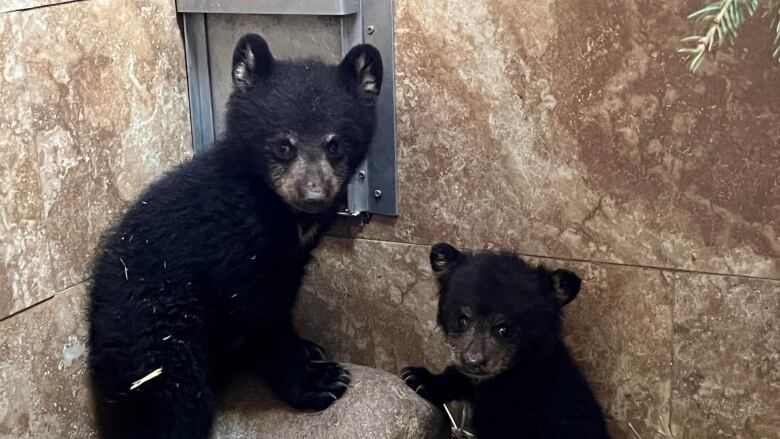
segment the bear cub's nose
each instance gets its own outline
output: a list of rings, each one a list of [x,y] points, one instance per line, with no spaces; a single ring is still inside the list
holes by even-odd
[[[325,192],[322,187],[313,182],[309,182],[306,187],[304,191],[304,202],[314,204],[325,202]]]

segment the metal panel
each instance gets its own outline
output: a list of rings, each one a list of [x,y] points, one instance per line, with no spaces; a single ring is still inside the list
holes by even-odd
[[[208,36],[208,51],[212,92],[212,103],[215,131],[218,138],[224,130],[224,120],[225,106],[232,90],[232,54],[236,43],[241,36],[250,32],[260,34],[267,41],[275,59],[316,58],[333,65],[341,60],[340,18],[323,16],[296,16],[284,15],[220,14],[208,16],[206,28]]]
[[[395,85],[393,0],[363,0],[361,11],[363,19],[363,42],[374,45],[382,54],[384,72],[381,90],[377,103],[377,124],[374,138],[369,150],[366,175],[369,196],[367,211],[378,214],[394,216],[398,214],[397,205],[397,173],[396,154]]]
[[[184,14],[184,24],[185,52],[187,69],[193,148],[196,153],[201,152],[211,146],[215,139],[214,126],[212,112],[210,75],[209,70],[205,14]]]
[[[352,178],[347,187],[347,204],[346,211],[343,215],[355,217],[357,212],[367,212],[368,208],[368,184],[366,178],[368,166],[368,158],[358,166],[355,174]],[[345,56],[351,48],[363,42],[362,26],[362,14],[355,14],[350,16],[344,17],[341,21],[341,59]]]
[[[177,12],[188,13],[242,14],[287,15],[327,15],[342,16],[357,13],[360,7],[360,0],[177,0]]]

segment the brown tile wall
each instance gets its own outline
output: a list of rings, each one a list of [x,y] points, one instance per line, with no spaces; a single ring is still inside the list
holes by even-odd
[[[690,28],[684,17],[696,2],[578,1],[538,2],[507,0],[398,0],[396,12],[400,210],[398,219],[378,220],[360,234],[366,238],[429,244],[443,237],[469,247],[510,246],[530,254],[773,278],[780,278],[780,151],[777,140],[780,134],[780,65],[770,57],[771,36],[766,19],[743,31],[736,49],[720,53],[717,64],[708,62],[697,75],[690,74],[676,49]]]
[[[0,246],[0,318],[17,312],[85,279],[94,246],[101,232],[146,183],[191,154],[191,145],[183,49],[176,21],[173,0],[112,0],[77,2],[0,14],[0,109]]]
[[[56,0],[30,1],[0,1],[0,214],[0,439],[37,438],[89,438],[94,436],[85,376],[86,327],[83,318],[90,257],[101,231],[148,182],[192,154],[183,47],[176,21],[174,0],[88,0],[64,3]]]
[[[80,438],[86,439],[95,437],[92,412],[88,393],[85,363],[87,344],[87,330],[83,317],[83,311],[86,305],[86,284],[79,284],[55,295],[52,299],[41,303],[11,318],[0,322],[0,433],[0,439],[34,439]]]
[[[83,1],[81,0],[0,0],[0,13],[7,12],[32,9],[73,1]]]

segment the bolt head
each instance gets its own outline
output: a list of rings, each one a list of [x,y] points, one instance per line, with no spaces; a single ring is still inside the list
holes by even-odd
[[[374,191],[374,197],[376,198],[380,198],[382,195],[382,191],[378,189]]]
[[[375,27],[373,26],[368,26],[366,30],[369,35],[374,33],[375,29]]]

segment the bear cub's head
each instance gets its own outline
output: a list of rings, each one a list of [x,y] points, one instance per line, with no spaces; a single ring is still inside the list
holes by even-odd
[[[373,134],[375,121],[375,103],[382,84],[383,68],[380,53],[371,45],[359,45],[350,50],[339,65],[329,65],[313,60],[279,61],[274,59],[265,40],[256,34],[247,34],[239,40],[234,50],[232,68],[233,90],[227,105],[225,142],[249,149],[249,165],[294,210],[305,213],[317,213],[329,209],[365,155]]]
[[[580,289],[581,281],[576,274],[562,269],[551,271],[542,266],[531,266],[514,254],[506,252],[462,252],[446,242],[433,245],[430,254],[430,263],[440,288],[438,322],[455,352],[458,362],[457,367],[465,374],[477,379],[494,377],[524,362],[535,362],[550,352],[560,341],[561,307],[574,299]]]

